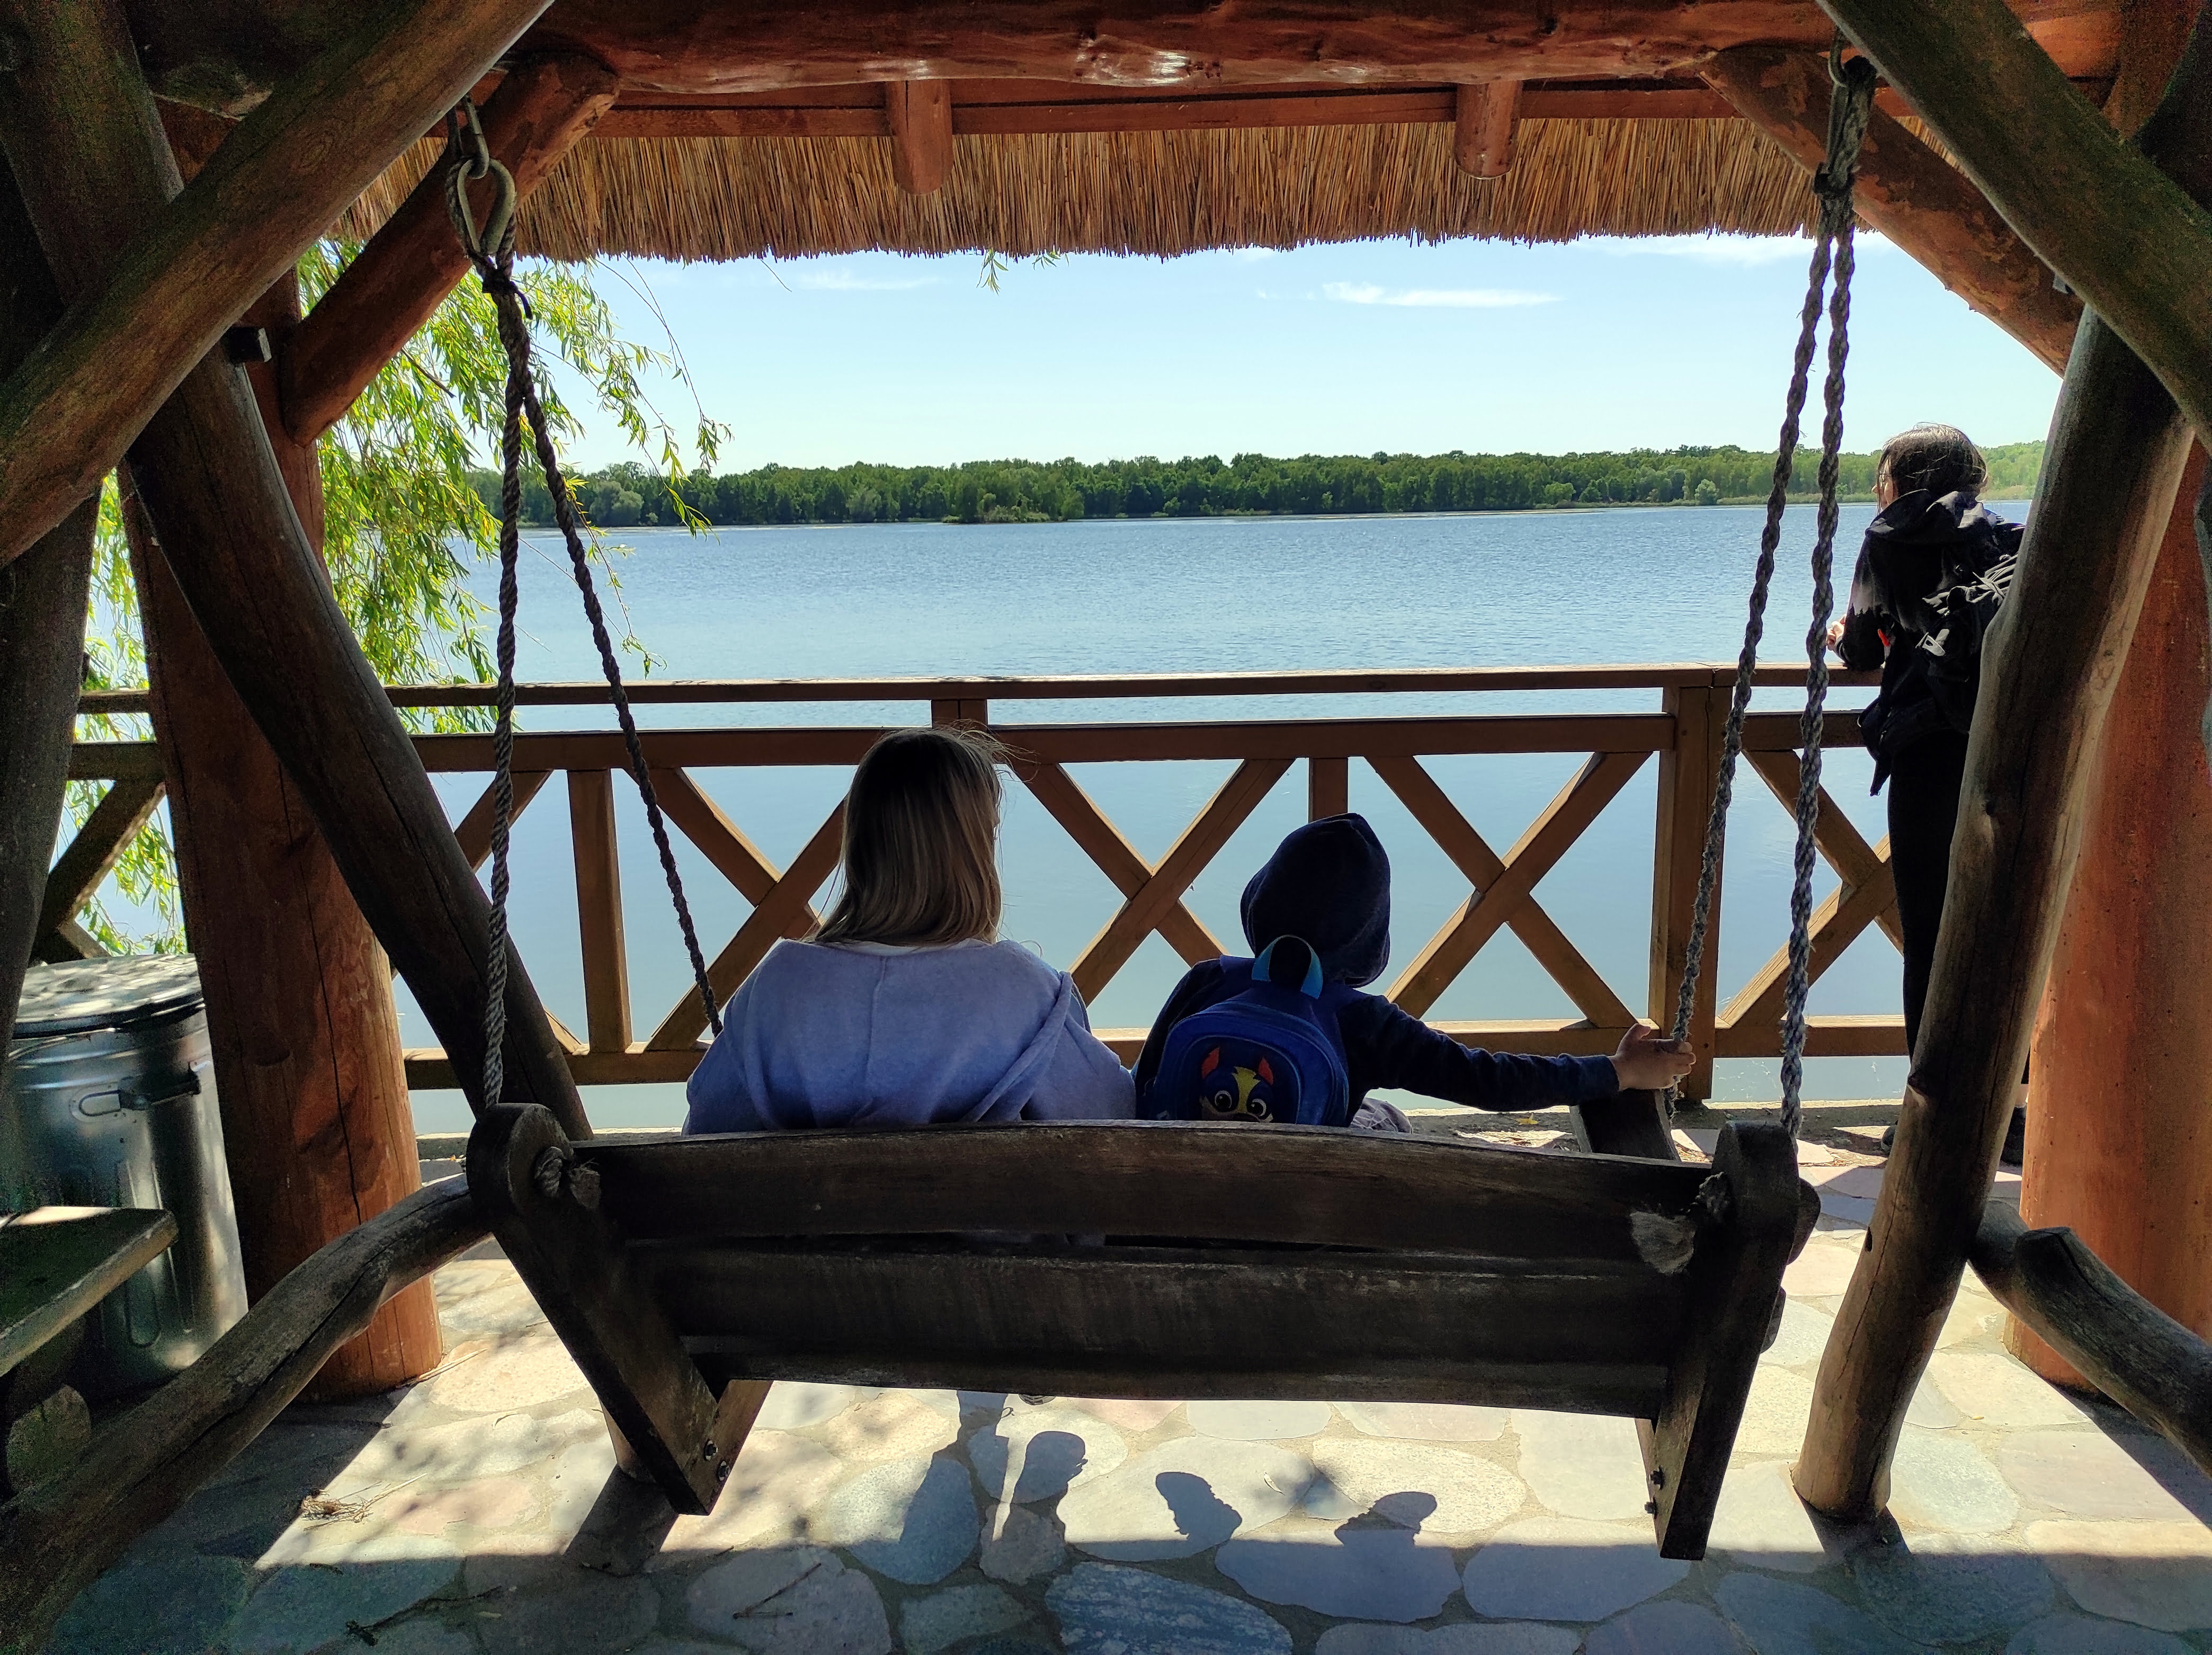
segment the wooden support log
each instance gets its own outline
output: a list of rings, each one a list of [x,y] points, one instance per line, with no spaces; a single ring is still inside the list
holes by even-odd
[[[1795,1485],[1808,1504],[1842,1518],[1869,1517],[1887,1501],[1889,1464],[1909,1406],[1953,1298],[2009,1117],[2060,921],[2105,720],[2164,535],[2189,446],[2185,422],[2155,374],[2094,313],[2079,329],[2051,433],[2040,489],[2001,623],[1989,640],[1951,856],[1948,892],[1922,1026],[1893,1148],[1868,1238],[1824,1354]],[[2152,126],[2172,109],[2212,98],[2212,62],[2202,27]],[[2172,126],[2151,142],[2154,156],[2179,138]]]
[[[295,442],[309,443],[344,414],[376,373],[408,341],[468,271],[468,262],[451,225],[442,168],[434,167],[280,346],[278,369],[284,428]],[[612,104],[617,86],[614,76],[597,61],[574,53],[532,58],[512,67],[480,114],[489,151],[513,173],[518,198],[527,195]],[[471,186],[479,214],[489,200],[489,180]]]
[[[131,451],[131,474],[177,584],[230,681],[305,800],[357,901],[464,1074],[480,1067],[489,907],[455,840],[410,742],[337,603],[268,441],[252,390],[237,368],[211,352],[152,417]],[[32,95],[0,100],[0,143],[40,162],[36,172],[19,164],[30,216],[64,286],[87,284],[132,226],[159,216],[179,186],[176,167],[118,21],[105,0],[77,0],[55,11],[3,0],[28,41],[32,67],[14,77]],[[518,958],[510,950],[507,1068],[515,1093],[545,1103],[580,1135],[589,1135],[562,1052]],[[193,188],[215,177],[252,123],[234,131]]]
[[[951,159],[952,113],[950,86],[943,80],[889,81],[884,87],[885,108],[891,135],[894,179],[902,190],[915,195],[931,195],[941,187]]]
[[[1513,163],[1522,83],[1517,81],[1498,81],[1459,85],[1455,89],[1455,160],[1461,170],[1480,179],[1504,176]]]
[[[328,1245],[280,1282],[192,1366],[134,1409],[104,1426],[76,1463],[0,1506],[0,1655],[31,1655],[70,1602],[137,1537],[173,1512],[246,1446],[301,1390],[337,1348],[366,1327],[380,1303],[482,1238],[487,1230],[464,1185],[451,1180],[424,1189]]]
[[[1970,1259],[1989,1291],[2100,1390],[2175,1444],[2199,1466],[2212,1473],[2212,1345],[2136,1293],[2066,1227],[2029,1229],[2008,1203],[1991,1200],[1971,1244]]]
[[[1110,8],[1090,0],[836,0],[803,7],[754,0],[700,6],[692,0],[562,0],[525,44],[593,52],[630,83],[672,91],[706,92],[913,77],[1022,76],[1130,87],[1207,87],[1324,81],[1342,84],[1653,76],[1694,67],[1717,49],[1755,42],[1824,49],[1833,29],[1814,5],[1783,0],[1580,0],[1444,6],[1330,0],[1265,8],[1227,7],[1199,0],[1152,0]],[[184,58],[207,24],[175,0],[149,9],[167,36],[156,54]],[[2065,27],[2081,9],[2077,0],[2021,0],[2020,10],[2037,24]],[[314,26],[315,6],[273,17],[268,37]],[[2106,51],[2114,28],[2090,31]]]
[[[40,939],[52,928],[44,914],[50,864],[61,818],[73,730],[83,672],[82,646],[97,502],[88,498],[15,564],[0,570],[0,1066],[4,1066],[4,1037],[13,1031],[23,974]],[[15,366],[61,312],[61,301],[33,235],[22,200],[7,167],[0,166],[0,374]]]
[[[2058,290],[2053,274],[1966,178],[1888,114],[1875,113],[1863,144],[1854,201],[1859,217],[1902,247],[1977,312],[1987,316],[2055,370],[2063,369],[2081,309],[2080,299]],[[1825,58],[1765,47],[1744,47],[1721,53],[1703,67],[1703,76],[1745,118],[1810,171],[1824,163],[1831,88]]]
[[[1826,9],[1909,101],[1987,198],[2027,244],[2149,365],[2200,435],[2212,441],[2212,215],[2197,204],[2212,167],[2212,99],[2166,100],[2137,142],[2162,157],[2159,165],[2116,140],[2111,125],[2022,29],[2002,0],[1822,0]],[[2191,53],[2212,51],[2200,24]],[[2185,62],[2182,79],[2201,77]]]
[[[191,190],[171,204],[167,194],[137,200],[120,219],[134,234],[119,256],[76,272],[82,292],[34,355],[0,385],[0,561],[9,563],[100,485],[152,414],[229,326],[386,167],[476,82],[547,0],[395,0],[372,11],[286,82],[233,132]],[[65,55],[73,41],[92,54],[112,54],[115,38],[99,22],[100,0],[0,0],[0,29],[12,36],[15,70],[0,75],[0,105],[27,101],[21,88],[46,54]],[[24,192],[69,196],[78,179],[69,151],[19,154],[9,148]],[[89,90],[71,94],[66,107],[100,123]],[[32,216],[57,268],[75,262],[58,257],[34,200]],[[137,51],[122,35],[123,65],[137,73]]]

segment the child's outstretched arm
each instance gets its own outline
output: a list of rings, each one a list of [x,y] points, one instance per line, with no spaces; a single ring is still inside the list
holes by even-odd
[[[1688,1042],[1672,1042],[1650,1025],[1638,1025],[1626,1031],[1611,1059],[1621,1090],[1662,1091],[1671,1086],[1696,1065],[1695,1053]]]
[[[1613,1059],[1600,1056],[1543,1056],[1498,1053],[1463,1046],[1379,996],[1359,995],[1339,1014],[1355,1088],[1395,1087],[1474,1108],[1501,1111],[1572,1104],[1611,1096],[1620,1088]]]

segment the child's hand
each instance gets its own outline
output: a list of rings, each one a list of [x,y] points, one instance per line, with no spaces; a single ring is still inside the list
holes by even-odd
[[[1689,1042],[1670,1042],[1655,1027],[1642,1024],[1627,1030],[1612,1058],[1620,1089],[1660,1091],[1670,1086],[1695,1066],[1696,1057]]]

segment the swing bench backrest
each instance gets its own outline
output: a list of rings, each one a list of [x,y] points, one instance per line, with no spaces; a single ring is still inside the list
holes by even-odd
[[[1712,1168],[1613,1156],[1575,1157],[1318,1129],[1137,1123],[947,1127],[565,1144],[543,1110],[489,1110],[471,1141],[470,1182],[503,1244],[617,1421],[681,1510],[709,1506],[769,1380],[787,1379],[1102,1396],[1304,1397],[1485,1403],[1623,1415],[1641,1420],[1660,1545],[1668,1556],[1698,1556],[1786,1262],[1801,1243],[1802,1189],[1789,1140],[1773,1126],[1725,1128]],[[1654,1265],[1655,1238],[1695,1234],[1686,1269]],[[687,1367],[704,1382],[687,1415],[680,1396]]]

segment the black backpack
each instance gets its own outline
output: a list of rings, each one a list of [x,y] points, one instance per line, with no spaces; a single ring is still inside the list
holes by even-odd
[[[1934,499],[1923,495],[1917,512],[1911,495],[1893,502],[1869,532],[1866,555],[1883,605],[1899,625],[1891,651],[1911,650],[1942,721],[1962,734],[1971,728],[1985,640],[2010,587],[2024,527],[1999,519],[1967,494],[1957,493]]]

